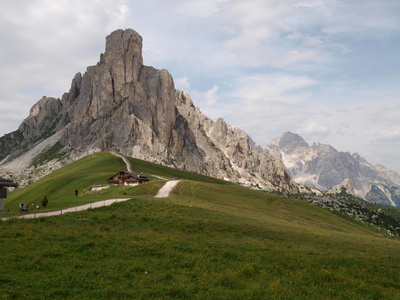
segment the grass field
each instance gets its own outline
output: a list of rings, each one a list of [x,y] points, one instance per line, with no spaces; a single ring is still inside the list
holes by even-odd
[[[2,252],[0,263],[0,297],[7,299],[58,299],[65,298],[88,299],[174,299],[178,298],[201,299],[400,299],[400,240],[383,237],[370,230],[367,225],[344,219],[330,212],[295,199],[277,196],[189,173],[178,173],[174,170],[133,160],[133,168],[147,175],[183,178],[169,198],[155,199],[155,195],[164,182],[159,179],[138,187],[115,187],[81,197],[133,197],[129,201],[102,208],[53,217],[30,220],[11,220],[0,223],[0,245]],[[94,157],[85,159],[51,176],[69,178],[65,174],[80,164],[93,164],[99,173],[103,172],[95,161],[99,158],[106,169],[110,167],[122,168],[117,159],[104,153]],[[15,201],[22,194],[12,195],[9,201]],[[88,181],[80,187],[84,190],[92,184]],[[38,188],[49,180],[45,178]],[[54,190],[50,197],[58,193]]]
[[[110,197],[124,197],[124,188],[113,188],[109,191],[97,193],[88,193],[93,185],[107,185],[106,180],[113,175],[118,172],[126,169],[126,166],[120,158],[114,156],[109,153],[98,153],[82,159],[54,172],[40,180],[22,189],[17,190],[10,194],[5,203],[5,212],[11,211],[11,214],[18,212],[20,203],[28,204],[33,209],[38,203],[41,207],[41,202],[45,195],[50,200],[46,210],[41,209],[40,212],[70,207],[106,199]],[[170,180],[175,177],[188,179],[197,181],[224,184],[230,184],[230,183],[214,178],[157,165],[136,159],[130,158],[129,159],[134,171],[138,173],[142,173],[153,181],[160,181],[159,176]],[[75,191],[77,188],[79,192],[79,197],[75,197]],[[134,188],[130,191],[136,191]]]

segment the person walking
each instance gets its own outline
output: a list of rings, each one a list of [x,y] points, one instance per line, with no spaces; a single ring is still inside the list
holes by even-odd
[[[76,188],[75,192],[76,198],[78,195],[78,190]]]

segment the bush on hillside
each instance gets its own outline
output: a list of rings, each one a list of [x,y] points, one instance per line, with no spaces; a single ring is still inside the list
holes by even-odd
[[[45,195],[41,203],[43,208],[47,208],[46,207],[48,203],[48,199],[46,195]]]

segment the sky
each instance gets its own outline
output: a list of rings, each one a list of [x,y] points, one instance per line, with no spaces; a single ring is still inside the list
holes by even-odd
[[[105,37],[116,29],[132,28],[142,36],[144,64],[169,71],[174,79],[175,87],[188,93],[202,112],[214,120],[222,117],[228,123],[245,131],[261,146],[288,131],[300,134],[310,145],[314,142],[329,144],[340,151],[357,153],[373,164],[381,164],[400,173],[400,1],[394,0],[136,0],[3,0],[0,12],[0,136],[15,130],[28,115],[31,107],[44,96],[59,98],[69,90],[74,75],[78,72],[84,73],[87,66],[95,65],[105,48]]]

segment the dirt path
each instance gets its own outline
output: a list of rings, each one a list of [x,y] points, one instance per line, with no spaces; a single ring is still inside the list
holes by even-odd
[[[128,172],[132,172],[131,165],[127,158],[126,158],[123,156],[117,153],[113,152],[111,152],[111,154],[122,159],[126,165],[127,170]]]
[[[67,213],[82,211],[86,210],[90,208],[96,208],[105,206],[109,206],[114,203],[126,201],[132,199],[130,198],[125,198],[121,199],[114,199],[104,200],[87,204],[79,206],[63,209],[56,211],[49,212],[43,213],[32,213],[25,215],[17,216],[15,217],[1,218],[2,221],[15,218],[18,219],[31,219],[36,218],[53,216],[60,215]]]
[[[169,181],[160,189],[155,197],[156,198],[163,198],[168,197],[170,193],[176,186],[180,181],[179,180],[175,180],[173,181]]]
[[[31,219],[45,217],[55,216],[73,212],[83,211],[88,209],[97,208],[105,206],[109,206],[114,203],[126,201],[132,198],[125,198],[121,199],[112,199],[99,201],[83,205],[59,210],[50,212],[40,213],[36,213],[36,212],[24,215],[12,217],[5,217],[0,220],[4,221],[15,218],[16,219]],[[175,181],[170,181],[166,182],[164,186],[159,190],[155,198],[163,198],[168,197],[170,193],[177,185],[181,181],[177,180],[173,180]]]
[[[59,210],[50,212],[42,213],[36,213],[36,212],[24,215],[12,217],[5,217],[0,219],[3,221],[15,218],[16,219],[32,219],[37,218],[54,216],[61,215],[68,213],[82,211],[89,209],[101,207],[105,206],[109,206],[114,203],[126,201],[132,198],[124,198],[122,199],[112,199],[99,201],[83,205]],[[163,198],[168,197],[170,193],[177,185],[181,181],[177,180],[173,180],[175,181],[170,181],[166,182],[164,186],[159,190],[155,198]]]

